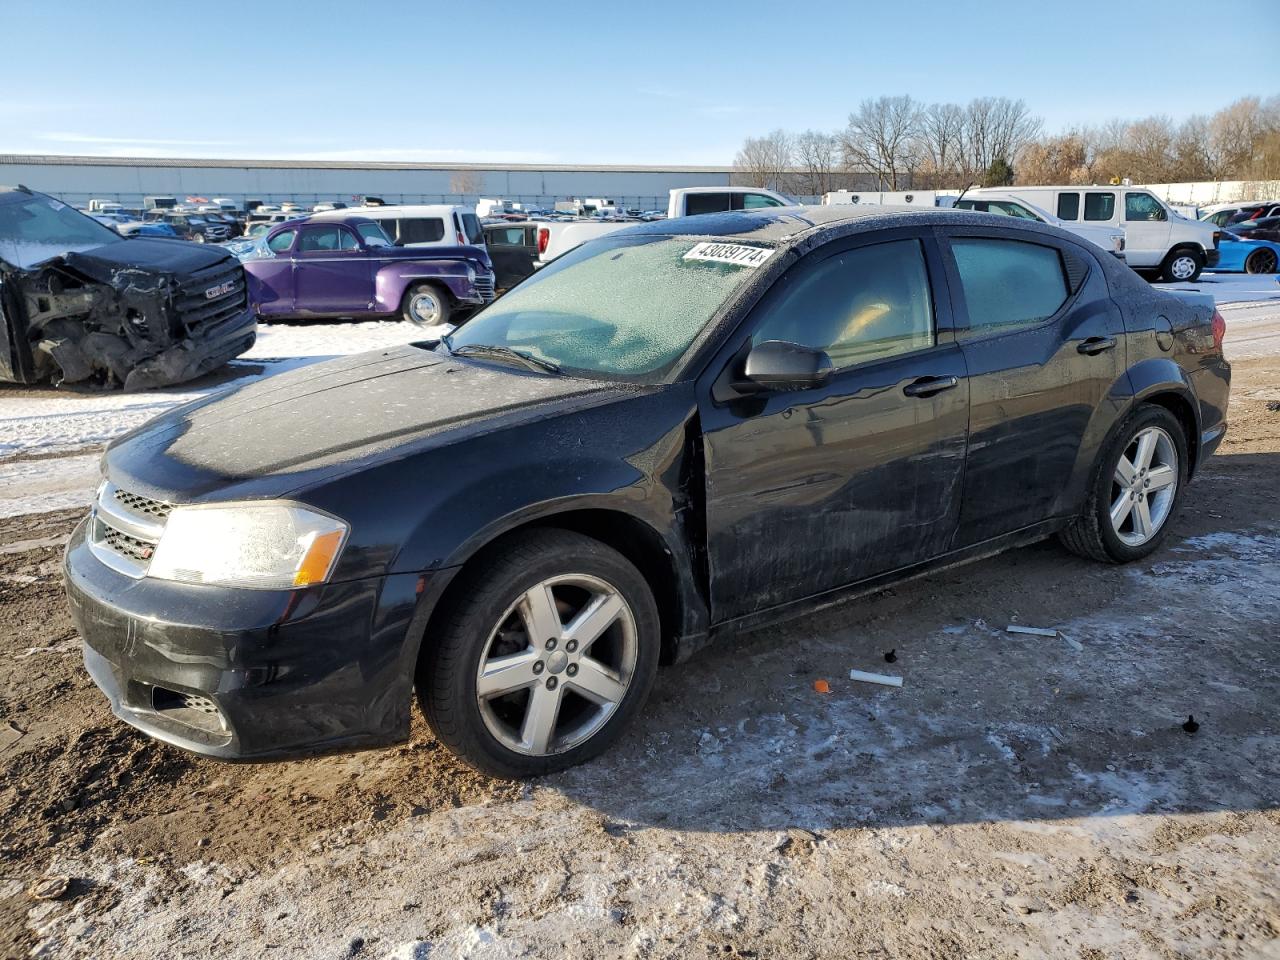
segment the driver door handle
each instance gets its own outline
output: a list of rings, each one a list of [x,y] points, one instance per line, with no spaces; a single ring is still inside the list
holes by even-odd
[[[1087,355],[1096,355],[1116,347],[1118,341],[1113,337],[1102,337],[1095,336],[1086,339],[1079,344],[1077,348],[1079,353]]]
[[[910,397],[929,397],[946,390],[954,388],[958,385],[959,379],[954,376],[928,376],[919,378],[903,387],[903,393]]]

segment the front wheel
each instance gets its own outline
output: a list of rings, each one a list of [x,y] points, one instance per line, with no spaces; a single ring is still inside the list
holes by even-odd
[[[1181,249],[1173,252],[1167,257],[1161,268],[1161,278],[1167,282],[1193,282],[1198,279],[1205,265],[1205,260],[1202,254],[1192,250]]]
[[[1186,484],[1188,467],[1187,443],[1181,423],[1167,409],[1154,405],[1142,405],[1103,451],[1083,513],[1059,537],[1071,551],[1102,562],[1124,563],[1140,559],[1153,552],[1168,534]]]
[[[620,553],[589,537],[560,529],[536,529],[510,537],[486,558],[462,574],[440,629],[427,639],[417,678],[418,696],[428,722],[438,738],[463,761],[488,775],[509,778],[543,775],[575,765],[601,753],[615,741],[646,700],[656,674],[660,644],[659,617],[651,591],[641,573]]]
[[[206,239],[204,235],[200,233],[194,233],[191,238],[193,242],[202,244],[206,242]]]
[[[423,327],[434,327],[448,323],[452,310],[448,296],[431,283],[418,283],[407,289],[402,302],[402,315],[404,319]]]
[[[1269,248],[1262,248],[1251,253],[1245,262],[1245,272],[1249,274],[1271,274],[1277,272],[1277,253]]]

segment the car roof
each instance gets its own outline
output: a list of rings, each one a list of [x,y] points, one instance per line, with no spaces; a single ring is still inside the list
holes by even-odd
[[[757,210],[714,213],[637,224],[609,237],[625,232],[629,235],[696,236],[762,241],[783,246],[796,246],[811,240],[810,246],[840,236],[898,227],[946,224],[998,227],[1005,231],[1037,233],[1082,242],[1069,233],[1051,225],[994,214],[934,207],[860,204],[761,208]]]
[[[330,219],[353,213],[363,214],[366,218],[397,219],[409,217],[442,216],[455,211],[474,214],[474,208],[461,205],[391,205],[360,207],[348,207],[340,210],[322,211],[313,215],[317,218]]]

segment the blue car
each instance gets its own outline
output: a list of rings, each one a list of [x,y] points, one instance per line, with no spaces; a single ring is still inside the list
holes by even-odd
[[[1272,274],[1277,272],[1277,267],[1280,262],[1280,243],[1264,240],[1248,239],[1236,236],[1229,231],[1223,231],[1219,246],[1220,256],[1219,262],[1213,269],[1218,272],[1242,272],[1250,274]]]

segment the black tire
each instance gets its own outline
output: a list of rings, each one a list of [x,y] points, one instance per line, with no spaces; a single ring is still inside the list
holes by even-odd
[[[1167,282],[1194,282],[1199,279],[1205,265],[1205,257],[1200,251],[1184,248],[1180,248],[1170,252],[1161,266],[1160,271],[1161,279]],[[1194,264],[1192,272],[1186,274],[1187,264]]]
[[[419,701],[430,727],[440,741],[465,763],[490,776],[512,779],[546,775],[584,762],[611,747],[645,703],[656,676],[660,651],[660,621],[654,597],[643,575],[620,553],[594,539],[567,530],[539,528],[511,535],[462,573],[437,628],[434,623],[419,660],[416,685]],[[584,741],[561,752],[533,756],[509,748],[487,728],[477,695],[477,673],[491,636],[516,601],[529,589],[550,578],[573,573],[597,577],[614,587],[629,607],[635,622],[636,658],[629,686],[606,722]]]
[[[1147,557],[1160,546],[1175,522],[1186,486],[1189,462],[1186,437],[1181,422],[1164,407],[1152,404],[1139,405],[1105,447],[1093,472],[1084,512],[1059,534],[1060,541],[1071,551],[1086,558],[1109,563],[1127,563]],[[1162,428],[1173,442],[1177,458],[1176,485],[1172,503],[1160,527],[1151,538],[1138,547],[1125,543],[1112,525],[1110,513],[1114,475],[1121,456],[1130,447],[1138,433],[1153,426]]]
[[[1277,272],[1277,253],[1269,248],[1257,249],[1247,257],[1244,265],[1245,273],[1250,274],[1272,274]]]
[[[452,302],[448,293],[439,286],[428,282],[415,283],[407,289],[402,299],[401,310],[403,319],[421,326],[428,327],[451,322],[450,318],[453,312]],[[421,295],[429,295],[438,308],[437,318],[429,322],[415,313],[415,298]]]

